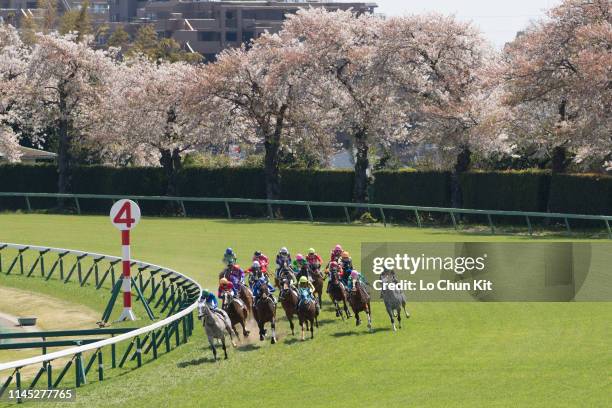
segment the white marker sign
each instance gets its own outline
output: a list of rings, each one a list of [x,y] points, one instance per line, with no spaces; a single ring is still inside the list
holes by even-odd
[[[112,207],[110,213],[110,218],[113,225],[118,229],[124,231],[133,229],[139,221],[141,217],[141,212],[139,206],[134,201],[127,199],[123,199],[116,202]]]

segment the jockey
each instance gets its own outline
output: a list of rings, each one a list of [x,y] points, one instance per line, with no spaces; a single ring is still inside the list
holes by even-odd
[[[198,303],[198,318],[202,319],[203,313],[202,309],[204,305],[207,305],[211,311],[220,315],[225,319],[229,319],[229,318],[226,312],[220,308],[218,308],[218,303],[217,299],[213,293],[207,289],[202,290],[202,295]]]
[[[235,264],[234,263],[231,267],[229,274],[229,279],[237,289],[239,286],[244,284],[244,280],[245,274],[243,269],[241,269],[239,265]]]
[[[340,279],[343,273],[341,265],[336,262],[337,261],[331,261],[326,271],[330,278],[328,282],[327,288],[326,292],[329,293],[330,287],[332,283],[332,274],[336,274],[339,279],[341,284],[343,283]]]
[[[275,288],[271,285],[270,285],[265,277],[261,277],[256,281],[255,282],[253,286],[254,303],[258,302],[261,295],[261,290],[264,285],[267,285],[269,293],[275,292]],[[275,302],[274,296],[270,296],[274,302]]]
[[[267,268],[269,264],[269,258],[260,251],[258,250],[254,252],[254,253],[252,261],[256,261],[259,262],[261,269],[263,273],[267,273]]]
[[[367,291],[365,287],[367,283],[367,282],[362,274],[361,274],[356,270],[352,270],[350,273],[350,277],[348,280],[348,288],[349,292],[353,290],[354,284],[354,283],[358,281],[365,286],[363,287],[367,294]]]
[[[314,248],[310,248],[308,251],[308,255],[306,257],[308,264],[312,266],[315,265],[321,266],[323,262],[321,257],[317,254]]]
[[[232,292],[232,296],[236,296],[237,294],[236,289],[232,282],[225,278],[221,278],[219,282],[218,293],[218,297],[222,296],[223,292],[227,291],[231,291]]]
[[[244,271],[249,274],[249,280],[248,278],[249,285],[251,289],[253,288],[253,284],[260,278],[263,276],[267,279],[267,277],[264,273],[262,269],[261,265],[259,261],[255,260],[250,268],[248,270]]]
[[[333,250],[331,252],[330,258],[330,262],[333,261],[339,261],[340,258],[343,251],[343,250],[340,244],[337,244]]]
[[[237,259],[236,255],[231,247],[227,248],[224,254],[223,259],[224,264],[228,265],[232,265],[236,263]]]
[[[313,285],[306,276],[299,277],[298,290],[299,299],[297,308],[299,308],[304,301],[315,301],[318,312],[318,304],[315,300],[314,294],[316,290]]]
[[[348,251],[343,251],[341,255],[341,259],[340,262],[342,266],[342,270],[346,272],[350,272],[353,268],[352,259]]]
[[[290,253],[286,247],[282,247],[276,257],[277,273],[284,265],[291,266],[292,261]]]
[[[307,265],[308,265],[306,260],[302,254],[297,254],[295,259],[292,264],[293,270],[296,274],[296,278],[299,280],[300,276],[305,276],[309,277],[309,271],[307,267]]]

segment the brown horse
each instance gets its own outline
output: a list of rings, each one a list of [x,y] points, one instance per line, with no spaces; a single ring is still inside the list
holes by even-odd
[[[355,315],[357,327],[361,322],[359,315],[360,312],[363,311],[367,314],[368,324],[368,328],[371,333],[372,329],[371,320],[371,315],[370,296],[363,287],[360,281],[356,281],[349,295],[349,302],[353,311]]]
[[[325,278],[323,274],[320,269],[322,265],[316,264],[310,264],[310,275],[312,278],[312,282],[318,296],[318,302],[320,307],[322,307],[322,295],[324,283]]]
[[[276,319],[276,305],[269,291],[268,285],[261,285],[261,294],[258,301],[254,304],[253,313],[259,329],[260,342],[264,340],[266,333],[265,324],[270,321],[272,332],[271,341],[272,345],[276,343],[275,323]]]
[[[288,277],[283,277],[281,283],[282,287],[280,292],[279,299],[281,299],[281,303],[286,315],[290,325],[292,335],[295,335],[294,330],[293,316],[298,313],[297,312],[298,296],[294,289],[291,288],[290,281]]]
[[[230,291],[224,291],[221,298],[222,302],[222,308],[228,315],[231,321],[232,328],[237,337],[240,338],[238,332],[235,327],[238,323],[241,325],[244,338],[249,336],[249,332],[246,328],[246,323],[248,316],[248,310],[246,306],[243,301],[237,299],[232,295]]]
[[[304,341],[305,337],[304,325],[306,325],[306,330],[310,330],[312,340],[314,337],[314,326],[318,327],[318,311],[316,303],[316,300],[306,299],[301,302],[298,308],[297,312],[301,329],[301,340]]]
[[[253,294],[250,288],[249,288],[245,285],[241,283],[240,283],[237,288],[236,288],[239,299],[243,301],[247,309],[247,313],[253,310]]]
[[[330,272],[329,294],[332,301],[335,307],[336,311],[336,316],[341,317],[343,321],[344,317],[340,308],[339,303],[341,300],[343,303],[343,308],[347,318],[352,317],[348,309],[347,304],[348,297],[347,292],[343,284],[339,280],[337,272]]]
[[[274,286],[279,289],[282,289],[280,280],[278,279],[282,280],[284,276],[285,277],[289,278],[291,280],[296,281],[295,275],[293,271],[288,265],[284,265],[279,271],[275,277],[275,284]]]

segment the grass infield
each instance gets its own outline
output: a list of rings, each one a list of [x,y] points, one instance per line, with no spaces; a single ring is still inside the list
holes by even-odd
[[[134,407],[264,406],[268,407],[307,406],[487,406],[609,406],[612,390],[611,303],[408,303],[412,316],[397,333],[393,333],[382,304],[374,303],[374,333],[368,334],[364,326],[355,327],[353,319],[343,322],[336,319],[326,302],[314,340],[302,342],[287,334],[288,324],[284,318],[278,322],[280,341],[277,345],[256,341],[229,351],[229,361],[214,362],[202,329],[198,328],[189,343],[136,370],[121,370],[103,382],[90,384],[77,390],[77,402],[71,406],[102,407],[123,405]],[[222,264],[220,260],[225,248],[230,245],[237,251],[240,263],[246,266],[254,249],[260,249],[272,257],[280,246],[287,246],[294,255],[312,246],[325,256],[333,245],[340,243],[349,250],[358,268],[360,243],[370,241],[416,241],[425,242],[530,240],[526,237],[493,236],[456,233],[452,230],[282,222],[146,218],[132,232],[132,257],[171,267],[212,288]],[[120,238],[107,217],[0,214],[0,241],[62,247],[120,255]],[[65,286],[59,285],[50,290],[60,299],[71,295]],[[51,294],[34,284],[24,284],[23,289]],[[18,278],[10,286],[19,286]]]

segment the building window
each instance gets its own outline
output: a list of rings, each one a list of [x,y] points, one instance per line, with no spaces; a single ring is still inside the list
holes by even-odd
[[[237,40],[237,33],[235,32],[226,32],[225,36],[225,40],[228,42],[236,42]]]
[[[252,31],[243,31],[242,36],[242,42],[247,43],[251,41],[254,37],[254,32]]]
[[[215,62],[216,60],[216,54],[212,53],[206,53],[203,55],[205,62]]]
[[[198,32],[198,40],[201,41],[210,41],[208,42],[215,41],[220,41],[221,36],[219,32],[214,32],[200,31],[202,32]]]

